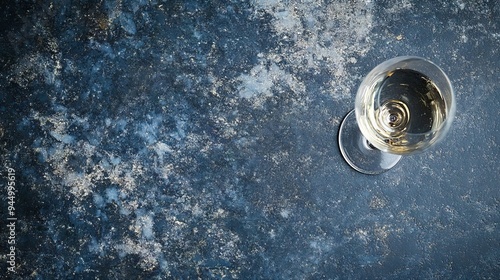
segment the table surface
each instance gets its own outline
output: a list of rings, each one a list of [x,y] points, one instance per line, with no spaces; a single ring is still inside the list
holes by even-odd
[[[500,272],[500,147],[500,2],[448,0],[362,1],[183,1],[87,1],[12,1],[1,11],[0,86],[0,108],[2,223],[15,223],[15,228],[1,227],[1,268],[16,279],[210,279],[416,279],[494,279]],[[355,92],[363,77],[380,62],[401,55],[414,55],[431,59],[447,73],[456,91],[457,113],[451,130],[441,143],[422,153],[404,157],[394,169],[377,176],[362,175],[351,169],[341,157],[336,139],[342,118],[354,107]],[[14,182],[16,191],[8,195],[9,182]],[[14,249],[15,258],[6,255]]]

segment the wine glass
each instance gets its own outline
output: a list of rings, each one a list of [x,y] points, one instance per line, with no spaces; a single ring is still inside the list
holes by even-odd
[[[364,79],[358,89],[355,101],[355,109],[348,113],[341,124],[338,137],[340,150],[347,163],[357,171],[367,174],[379,174],[395,166],[402,156],[425,150],[442,139],[450,128],[455,112],[455,100],[453,88],[446,74],[435,64],[423,58],[412,56],[403,56],[390,59],[376,66]]]

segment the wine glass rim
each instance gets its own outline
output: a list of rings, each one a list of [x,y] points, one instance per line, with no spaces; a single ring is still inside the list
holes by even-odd
[[[365,106],[359,106],[357,102],[362,102],[363,98],[368,92],[367,88],[372,88],[376,82],[380,82],[380,78],[389,72],[400,69],[406,69],[419,72],[433,81],[438,83],[438,87],[443,97],[446,108],[446,115],[444,120],[437,126],[426,132],[418,133],[407,132],[406,135],[412,136],[429,135],[439,132],[439,134],[430,141],[430,145],[440,141],[449,130],[455,115],[456,100],[455,99],[455,92],[451,82],[447,74],[437,65],[429,59],[417,56],[399,56],[383,61],[370,71],[363,80],[358,90],[356,97],[356,117],[360,123],[361,115],[367,115]],[[407,63],[404,62],[421,62],[425,64]]]

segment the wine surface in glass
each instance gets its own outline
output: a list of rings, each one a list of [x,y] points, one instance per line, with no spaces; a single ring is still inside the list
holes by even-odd
[[[368,141],[374,144],[374,146],[384,151],[397,154],[405,154],[422,149],[433,144],[438,137],[439,128],[446,119],[446,103],[439,89],[434,82],[422,73],[408,69],[398,69],[386,73],[385,77],[365,94],[368,102],[364,103],[367,114],[366,121],[359,122],[360,127]]]

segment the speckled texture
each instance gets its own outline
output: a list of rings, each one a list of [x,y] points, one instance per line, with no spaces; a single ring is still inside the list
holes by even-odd
[[[499,188],[500,98],[500,4],[496,1],[361,1],[144,1],[59,1],[11,1],[1,12],[0,79],[0,126],[3,190],[7,183],[7,166],[16,169],[16,272],[6,274],[13,279],[230,279],[489,279],[500,275],[500,192]],[[366,176],[352,170],[341,157],[336,138],[341,119],[353,108],[355,91],[364,75],[381,61],[400,55],[424,56],[441,66],[448,74],[456,90],[458,105],[453,129],[441,144],[422,154],[406,157],[393,170],[378,176]],[[3,276],[7,268],[7,230],[2,226],[1,260]],[[7,220],[7,206],[2,202],[2,225]]]

